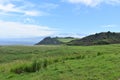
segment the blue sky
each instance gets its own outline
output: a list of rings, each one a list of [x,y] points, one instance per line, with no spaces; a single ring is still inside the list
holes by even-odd
[[[36,37],[55,36],[67,36],[80,37],[91,34],[96,33],[108,31],[117,32],[119,32],[120,28],[120,0],[0,0],[0,38],[21,38]]]

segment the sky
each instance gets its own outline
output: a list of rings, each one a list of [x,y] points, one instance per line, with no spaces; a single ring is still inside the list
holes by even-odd
[[[120,0],[0,0],[0,39],[5,38],[29,38],[36,37],[55,36],[65,36],[82,37],[87,35],[96,33],[109,31],[114,32],[119,32],[120,30]]]

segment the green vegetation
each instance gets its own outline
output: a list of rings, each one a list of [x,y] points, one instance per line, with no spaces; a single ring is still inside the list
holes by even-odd
[[[69,37],[63,38],[65,37],[61,38],[57,38],[58,40],[64,43],[67,43],[73,40],[76,40],[76,38]]]
[[[37,45],[57,45],[64,44],[55,38],[47,37],[45,38],[41,41],[36,44]]]
[[[39,45],[72,45],[77,46],[75,45],[80,46],[80,45],[83,46],[98,45],[103,45],[112,44],[116,44],[120,43],[120,33],[118,33],[107,31],[109,32],[104,32],[98,33],[91,35],[85,37],[80,39],[71,37],[52,37],[54,38],[48,37],[44,38],[43,40],[36,44]]]
[[[67,80],[65,79],[70,80],[119,80],[120,78],[120,45],[118,44],[113,44],[115,45],[111,45],[93,46],[71,46],[59,45],[51,46],[53,45],[47,46],[49,45],[45,45],[37,46],[39,45],[33,46],[0,46],[0,79],[3,80]]]
[[[74,40],[70,42],[66,43],[69,45],[85,45],[83,46],[90,45],[102,45],[111,44],[115,44],[120,43],[120,33],[118,33],[107,31],[109,32],[105,32],[97,33],[93,35],[88,36],[81,39]]]
[[[56,37],[50,38],[52,37],[47,37],[45,38],[36,44],[37,45],[58,45],[65,44],[73,40],[76,40],[76,38],[70,37]]]

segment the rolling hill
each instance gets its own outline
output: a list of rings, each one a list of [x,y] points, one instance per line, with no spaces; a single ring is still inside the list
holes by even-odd
[[[56,37],[50,38],[52,37],[47,37],[45,38],[36,44],[37,45],[56,45],[65,44],[71,41],[76,39],[77,38],[69,37]]]
[[[109,32],[104,32],[98,33],[91,35],[85,37],[81,39],[73,40],[67,43],[67,45],[98,45],[111,44],[115,44],[120,43],[120,33],[118,33],[107,31]]]
[[[37,45],[58,45],[63,43],[55,38],[47,37],[45,38],[41,41],[36,44]]]

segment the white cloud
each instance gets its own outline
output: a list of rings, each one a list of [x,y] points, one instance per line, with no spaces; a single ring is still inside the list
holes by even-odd
[[[17,22],[11,22],[1,21],[0,19],[0,38],[15,38],[30,37],[35,37],[44,36],[48,36],[54,34],[56,31],[55,30],[45,26],[41,26],[28,24],[24,24]]]
[[[16,8],[15,9],[15,5],[10,3],[8,4],[0,4],[0,10],[4,12],[21,12],[21,10]]]
[[[108,24],[110,25],[103,25],[100,27],[107,28],[112,28],[117,27],[117,25],[111,24],[112,25]]]
[[[106,3],[109,4],[113,5],[120,4],[120,0],[106,0]]]
[[[24,11],[25,15],[34,16],[43,15],[39,13],[41,12],[35,11]]]
[[[50,10],[55,9],[59,6],[58,4],[50,3],[43,3],[39,5],[39,8]]]
[[[54,37],[58,36],[59,37],[72,37],[77,38],[81,38],[87,35],[85,34],[73,33],[59,33],[52,36]]]
[[[42,16],[48,14],[44,12],[36,9],[35,7],[34,9],[34,4],[33,4],[29,2],[21,1],[17,0],[1,0],[3,1],[0,0],[0,13],[16,13],[23,14],[27,16]],[[13,4],[13,1],[17,1],[18,2],[19,1],[19,3],[23,4],[18,6],[18,4]]]
[[[64,2],[68,2],[74,4],[83,4],[87,6],[94,7],[99,5],[103,3],[108,4],[112,4],[112,5],[116,4],[120,4],[120,0],[61,0]]]
[[[26,23],[35,23],[35,20],[31,18],[28,17],[24,19],[23,22]]]

